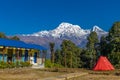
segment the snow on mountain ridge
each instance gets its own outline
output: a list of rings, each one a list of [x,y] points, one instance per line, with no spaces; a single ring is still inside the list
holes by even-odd
[[[25,35],[27,36],[31,36],[44,37],[49,37],[60,38],[62,36],[70,36],[68,37],[73,36],[79,37],[90,34],[91,30],[89,29],[90,30],[86,30],[82,29],[79,25],[75,25],[68,23],[64,22],[60,24],[56,29],[48,31],[44,30],[46,31],[41,31],[36,33]],[[98,32],[96,33],[106,32],[102,30],[102,29],[95,25],[92,30],[93,31]]]
[[[72,27],[81,29],[81,27],[77,25],[69,24],[71,23],[62,22],[57,28],[57,29],[61,29],[70,28]]]
[[[103,30],[99,27],[96,25],[92,27],[94,28],[91,30],[96,32],[99,31],[105,31]]]
[[[77,25],[69,24],[71,23],[64,23],[66,22],[62,23],[55,29],[51,31],[50,30],[50,35],[51,33],[53,37],[60,37],[62,35],[71,36],[69,35],[74,34],[74,36],[82,36],[81,35],[82,33],[83,35],[86,34],[86,30],[81,29],[81,27]],[[79,34],[79,35],[78,35],[78,34]]]
[[[31,36],[41,36],[41,37],[49,34],[49,31],[43,31],[39,32],[31,34]]]

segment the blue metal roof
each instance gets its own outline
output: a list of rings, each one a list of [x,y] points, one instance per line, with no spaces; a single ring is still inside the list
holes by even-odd
[[[41,50],[48,50],[46,48],[39,45],[33,44],[27,44],[29,47],[34,49]]]
[[[47,50],[47,49],[39,45],[33,44],[28,44],[24,42],[15,40],[12,40],[0,38],[0,46],[12,47],[21,48],[32,49],[43,50]]]

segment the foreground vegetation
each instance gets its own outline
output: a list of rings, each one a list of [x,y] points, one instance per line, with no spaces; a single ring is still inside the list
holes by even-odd
[[[0,69],[11,68],[18,68],[22,67],[21,68],[26,67],[30,67],[33,66],[29,63],[31,62],[26,61],[26,62],[19,61],[13,62],[8,62],[0,61]]]

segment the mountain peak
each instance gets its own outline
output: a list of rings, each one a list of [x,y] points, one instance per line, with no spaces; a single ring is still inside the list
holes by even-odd
[[[57,29],[61,29],[72,28],[77,28],[81,29],[81,27],[77,25],[74,25],[70,23],[64,22],[62,22],[57,28]]]
[[[101,29],[101,28],[96,25],[94,27],[93,25],[92,31],[99,32],[104,32],[102,31],[106,32],[105,31]]]
[[[81,27],[77,25],[70,24],[70,23],[63,22],[55,29],[50,31],[49,34],[54,37],[56,38],[60,38],[62,35],[62,37],[67,36],[71,37],[72,36],[77,36],[75,35],[80,36],[86,34],[85,30],[81,29]]]

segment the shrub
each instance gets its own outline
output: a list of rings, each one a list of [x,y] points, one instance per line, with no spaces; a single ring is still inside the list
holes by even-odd
[[[18,68],[20,67],[20,65],[19,61],[16,61],[15,63],[15,67]]]
[[[20,64],[21,67],[25,67],[25,62],[21,61]]]
[[[48,68],[52,68],[54,64],[53,63],[52,64],[50,60],[46,60],[45,63],[45,67]]]
[[[63,68],[63,66],[59,64],[53,63],[52,64],[50,60],[46,60],[45,63],[45,67],[48,68]]]
[[[22,67],[30,67],[31,65],[29,61],[23,62],[22,60],[20,63],[21,68]]]
[[[63,66],[59,64],[54,63],[54,67],[57,68],[63,68]]]
[[[23,66],[27,67],[31,66],[30,62],[28,61],[27,60],[24,64],[26,64]]]
[[[20,61],[22,62],[16,61],[15,63],[11,62],[8,62],[0,61],[0,67],[1,69],[8,68],[13,68],[26,67],[30,67],[31,66],[30,62],[26,61],[27,62],[24,62]]]
[[[120,64],[116,64],[115,67],[116,69],[120,69]]]
[[[15,68],[15,63],[12,62],[8,63],[6,61],[6,68]]]
[[[0,61],[0,68],[5,69],[3,68],[7,68],[7,63],[3,61]]]

